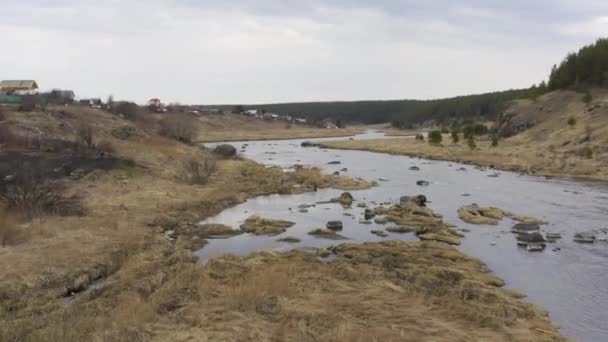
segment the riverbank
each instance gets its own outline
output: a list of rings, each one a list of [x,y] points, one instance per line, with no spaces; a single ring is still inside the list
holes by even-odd
[[[501,141],[499,147],[492,147],[490,141],[478,141],[475,149],[471,150],[465,142],[455,143],[445,141],[449,139],[446,134],[443,145],[434,145],[412,139],[384,139],[345,141],[330,141],[322,143],[322,147],[335,149],[367,151],[399,155],[404,155],[428,159],[471,163],[484,166],[492,166],[501,170],[527,173],[537,175],[599,181],[608,181],[608,161],[598,158],[590,159],[580,156],[563,153],[555,149],[551,151],[534,148],[532,145],[509,140]]]
[[[328,250],[336,259],[328,264],[307,253],[297,251],[281,254],[262,252],[245,257],[219,257],[200,264],[193,251],[204,246],[208,237],[195,223],[255,196],[309,192],[316,188],[363,189],[370,187],[371,183],[342,176],[324,175],[317,169],[296,169],[286,172],[237,157],[222,157],[201,148],[158,136],[155,132],[103,112],[66,112],[62,109],[56,112],[6,115],[19,127],[15,133],[35,127],[62,139],[71,139],[72,130],[85,122],[91,125],[94,142],[105,141],[113,146],[112,158],[130,162],[108,169],[94,169],[68,173],[69,177],[60,179],[66,198],[78,199],[83,210],[77,214],[40,216],[33,220],[5,220],[19,236],[0,248],[3,276],[0,284],[0,341],[77,341],[101,339],[115,341],[172,341],[207,337],[212,340],[291,340],[296,339],[350,341],[377,339],[394,340],[410,336],[447,341],[455,337],[500,340],[561,340],[556,329],[539,309],[516,298],[521,296],[499,288],[504,282],[484,271],[481,263],[444,244],[432,242],[390,242],[361,245],[343,245]],[[206,181],[194,185],[186,172],[192,159],[204,165],[216,164]],[[32,150],[27,155],[46,159],[46,154]],[[116,131],[138,133],[130,136],[114,136]]]
[[[263,120],[259,118],[254,118],[233,114],[226,114],[222,115],[214,115],[199,117],[200,127],[195,141],[200,143],[217,142],[244,141],[270,140],[305,139],[333,137],[341,137],[350,136],[361,133],[365,130],[361,127],[351,127],[340,129],[330,129],[318,128],[305,125],[288,123],[283,121]]]

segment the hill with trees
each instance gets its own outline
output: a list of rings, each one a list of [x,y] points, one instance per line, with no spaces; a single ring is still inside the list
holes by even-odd
[[[391,122],[395,127],[409,128],[426,123],[447,124],[478,120],[494,120],[504,108],[505,103],[514,99],[528,96],[531,89],[519,89],[475,95],[463,96],[446,99],[428,100],[399,100],[377,101],[329,102],[292,103],[278,104],[250,105],[244,107],[251,109],[256,109],[268,112],[307,118],[312,123],[319,122],[327,118],[348,123],[358,123],[371,124]]]
[[[554,65],[551,72],[548,85],[549,90],[568,89],[576,89],[592,87],[608,87],[608,39],[604,38],[598,40],[593,44],[581,48],[577,53],[569,53],[566,57],[559,65]]]

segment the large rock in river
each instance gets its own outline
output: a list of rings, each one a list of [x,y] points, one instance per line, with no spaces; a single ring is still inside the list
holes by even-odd
[[[227,158],[232,157],[236,155],[237,151],[235,147],[229,144],[221,144],[216,147],[213,151],[214,153]]]
[[[425,206],[427,199],[425,195],[419,195],[417,196],[402,196],[400,199],[400,204],[404,204],[408,202],[412,202],[419,206]]]

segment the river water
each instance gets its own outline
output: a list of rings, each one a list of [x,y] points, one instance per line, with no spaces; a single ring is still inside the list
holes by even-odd
[[[299,147],[302,141],[349,139],[345,138],[244,142],[230,143],[240,148],[244,144],[249,144],[240,154],[268,166],[288,167],[297,164],[319,167],[330,173],[347,168],[345,175],[378,181],[379,186],[368,190],[351,192],[357,201],[352,209],[345,209],[337,204],[318,204],[306,213],[299,212],[298,205],[327,201],[340,195],[341,191],[332,189],[297,195],[276,195],[254,198],[205,221],[209,223],[223,223],[237,228],[249,215],[256,214],[269,218],[293,221],[296,225],[283,234],[275,237],[258,237],[246,234],[227,239],[212,240],[198,253],[202,260],[226,254],[242,255],[262,250],[286,251],[292,248],[315,248],[326,247],[340,242],[315,238],[307,234],[310,230],[324,227],[328,220],[342,220],[345,228],[340,234],[347,238],[346,242],[382,241],[386,239],[417,240],[413,234],[391,234],[385,239],[372,234],[370,230],[387,228],[381,225],[367,225],[359,223],[364,209],[355,207],[357,202],[364,202],[373,207],[372,201],[380,204],[384,202],[398,203],[401,196],[423,194],[430,200],[429,207],[443,215],[445,221],[457,225],[459,229],[469,229],[459,248],[464,252],[485,262],[495,273],[506,281],[507,287],[527,293],[527,300],[547,310],[552,320],[561,327],[562,334],[580,341],[608,341],[608,242],[598,241],[593,244],[580,244],[573,242],[573,235],[578,232],[608,228],[608,184],[546,178],[499,171],[500,177],[489,177],[495,170],[479,170],[472,166],[444,161],[433,161],[409,157],[358,151],[347,151]],[[515,238],[509,231],[514,222],[506,218],[497,226],[471,225],[459,220],[457,213],[459,207],[474,203],[484,206],[494,206],[522,215],[534,216],[549,222],[543,231],[562,233],[563,238],[540,253],[531,253],[517,246]],[[299,237],[302,242],[292,245],[276,241],[285,236]],[[350,139],[384,138],[382,133],[368,132]],[[416,186],[416,180],[427,180],[432,184],[427,187]],[[408,170],[413,165],[420,167],[420,171]],[[328,165],[332,161],[340,161],[340,165]]]

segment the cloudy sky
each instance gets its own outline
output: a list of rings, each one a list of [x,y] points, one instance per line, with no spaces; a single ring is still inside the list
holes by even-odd
[[[298,101],[422,98],[436,98],[529,86],[546,78],[551,65],[559,62],[566,53],[608,34],[608,1],[602,0],[234,0],[0,0],[0,79],[36,79],[42,89],[73,88],[79,96],[115,97],[143,102],[154,96],[168,102],[211,104],[226,103],[258,103]]]

